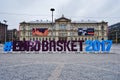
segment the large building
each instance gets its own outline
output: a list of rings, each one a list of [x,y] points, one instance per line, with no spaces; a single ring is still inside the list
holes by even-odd
[[[108,39],[107,34],[107,29],[108,25],[107,22],[101,21],[103,22],[98,22],[87,20],[89,21],[85,21],[75,22],[70,19],[67,18],[62,15],[63,16],[57,19],[52,23],[48,21],[44,22],[46,21],[39,21],[39,20],[27,22],[21,22],[19,27],[20,31],[20,40],[33,40],[31,41],[40,40],[54,40],[52,39],[56,40],[60,39],[73,40],[96,40],[94,39],[101,40],[106,40]]]
[[[7,38],[6,40],[7,36],[7,29],[8,25],[5,24],[0,22],[0,43],[2,43],[6,42]]]
[[[18,40],[18,33],[17,29],[10,29],[12,30],[7,30],[7,41],[11,41]]]
[[[120,23],[115,23],[117,24],[114,24],[110,26],[109,25],[108,32],[108,39],[113,40],[113,42],[118,43],[120,43]]]

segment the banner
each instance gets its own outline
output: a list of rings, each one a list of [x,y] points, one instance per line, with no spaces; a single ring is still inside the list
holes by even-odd
[[[89,36],[87,35],[93,36],[94,34],[94,28],[78,28],[78,35],[81,36],[83,35],[86,36],[84,35]]]
[[[48,36],[48,28],[33,28],[32,31],[32,35],[35,36]]]

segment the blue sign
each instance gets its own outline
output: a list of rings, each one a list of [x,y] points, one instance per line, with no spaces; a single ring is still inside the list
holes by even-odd
[[[4,51],[7,52],[12,51],[12,45],[13,47],[12,42],[5,42],[4,47]]]
[[[101,42],[97,40],[91,41],[93,40],[89,40],[85,41],[85,44],[87,44],[86,48],[84,49],[88,52],[101,51],[105,52],[109,52],[111,48],[112,44],[112,40],[102,40]]]

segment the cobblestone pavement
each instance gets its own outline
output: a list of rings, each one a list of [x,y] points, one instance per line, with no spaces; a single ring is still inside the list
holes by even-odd
[[[0,80],[120,80],[120,54],[113,53],[109,54],[71,54],[73,53],[67,54],[63,53],[63,54],[58,53],[52,54],[42,54],[44,53],[38,54],[18,54],[12,53],[14,54],[9,54],[5,53],[7,54],[0,54]]]
[[[2,48],[0,48],[0,80],[120,80],[120,51],[119,53],[120,44],[113,44],[110,54],[95,54],[87,53],[89,54],[84,54],[76,53],[78,54],[72,53],[62,53],[64,54],[59,53],[51,54],[47,53],[34,54],[32,53],[28,54],[29,52],[21,54],[21,52],[17,53],[15,52],[11,54],[9,53],[4,53],[2,52]]]

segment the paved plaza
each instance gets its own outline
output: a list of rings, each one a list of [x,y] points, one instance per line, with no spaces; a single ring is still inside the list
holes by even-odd
[[[0,80],[120,80],[120,53],[119,51],[120,45],[113,45],[111,52],[112,53],[106,54],[101,53],[99,54],[90,54],[70,53],[53,53],[51,54],[43,53],[36,54],[30,53],[31,54],[25,53],[26,54],[22,53],[1,53],[0,56]]]

